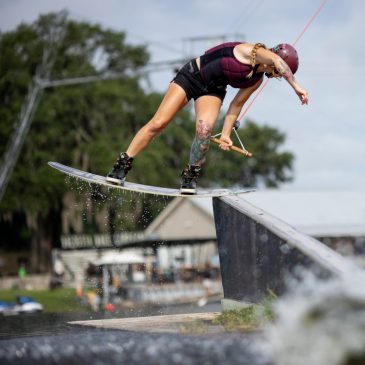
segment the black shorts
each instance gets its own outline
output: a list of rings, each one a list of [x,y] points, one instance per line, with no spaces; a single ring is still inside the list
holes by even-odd
[[[205,84],[200,74],[200,72],[195,59],[193,59],[183,66],[178,72],[172,81],[177,84],[183,88],[187,96],[188,100],[192,99],[195,100],[202,96],[208,95],[217,96],[223,103],[226,93],[226,86],[209,86]]]

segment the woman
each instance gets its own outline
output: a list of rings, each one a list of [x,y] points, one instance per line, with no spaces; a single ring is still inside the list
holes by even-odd
[[[268,77],[283,78],[288,82],[298,96],[302,104],[308,104],[308,92],[298,85],[293,75],[297,70],[299,63],[296,50],[288,44],[281,44],[268,50],[262,43],[253,44],[237,42],[230,42],[221,44],[207,51],[201,56],[192,60],[182,67],[170,84],[168,89],[157,111],[151,120],[135,135],[126,152],[120,154],[112,170],[107,176],[107,181],[118,184],[123,184],[126,176],[132,165],[133,160],[141,151],[145,149],[154,137],[158,134],[169,124],[176,114],[180,110],[188,103],[190,99],[194,99],[196,118],[196,135],[191,147],[189,163],[181,174],[181,193],[186,194],[196,194],[196,181],[199,176],[207,152],[209,148],[211,134],[225,96],[227,85],[240,89],[231,102],[226,114],[220,140],[220,149],[229,150],[232,145],[230,134],[242,108],[251,95],[262,83],[264,74]]]

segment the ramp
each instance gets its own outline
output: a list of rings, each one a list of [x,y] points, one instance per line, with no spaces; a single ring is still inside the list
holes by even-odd
[[[228,309],[230,303],[256,303],[262,301],[268,294],[270,290],[279,295],[285,291],[285,280],[288,275],[293,275],[295,269],[299,266],[309,267],[320,275],[326,276],[335,275],[340,275],[351,270],[357,269],[353,263],[317,240],[298,231],[293,227],[248,202],[243,197],[222,197],[213,199],[213,205],[224,294],[223,308]]]

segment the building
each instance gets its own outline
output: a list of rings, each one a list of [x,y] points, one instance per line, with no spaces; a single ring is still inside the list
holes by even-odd
[[[201,199],[175,198],[146,229],[146,236],[151,236],[158,237],[162,244],[158,248],[157,254],[159,264],[162,268],[166,268],[170,266],[179,266],[200,268],[217,263],[217,253],[216,236],[213,213],[212,203],[212,199]]]

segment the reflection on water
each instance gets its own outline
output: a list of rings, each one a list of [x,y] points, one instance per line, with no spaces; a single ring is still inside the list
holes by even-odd
[[[171,314],[176,314],[200,312],[213,312],[222,310],[219,302],[209,303],[203,307],[198,306],[197,304],[160,306],[155,307],[132,309],[128,309],[118,312],[102,312],[98,313],[92,312],[79,312],[30,314],[4,317],[0,317],[0,339],[13,338],[27,336],[50,335],[69,333],[83,330],[80,328],[76,328],[68,324],[68,322],[85,320],[134,317],[158,315]]]

